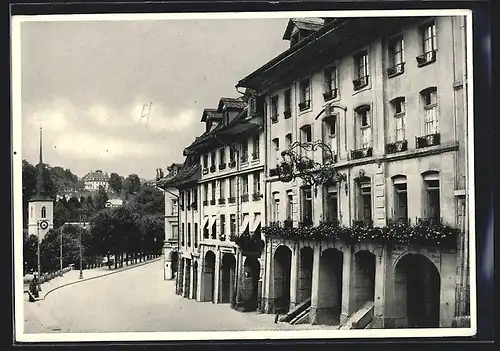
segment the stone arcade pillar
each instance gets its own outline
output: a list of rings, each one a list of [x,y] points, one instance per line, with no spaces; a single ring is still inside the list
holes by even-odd
[[[311,298],[310,322],[312,325],[317,324],[317,311],[319,303],[320,296],[319,295],[319,288],[320,286],[319,275],[321,251],[321,245],[316,242],[313,249],[314,250],[313,259],[312,283]]]
[[[195,297],[194,284],[196,283],[196,279],[194,279],[194,273],[195,275],[194,268],[194,259],[192,259],[191,262],[190,266],[190,270],[189,275],[190,275],[189,284],[190,285],[189,290],[189,294],[188,298],[190,299],[194,299]]]
[[[203,280],[204,278],[204,257],[200,256],[197,273],[197,284],[196,295],[195,297],[196,301],[204,301],[204,294],[203,296],[204,286]]]
[[[343,254],[342,281],[342,296],[341,300],[342,302],[340,320],[341,325],[345,323],[348,319],[351,314],[354,313],[353,308],[353,296],[351,288],[352,286],[354,275],[352,273],[353,265],[352,267],[353,259],[353,247],[349,245],[349,246],[344,247]]]
[[[394,328],[394,274],[392,264],[392,250],[390,246],[384,245],[376,250],[375,286],[374,303],[374,314],[372,322],[372,328]]]
[[[273,270],[272,259],[273,261],[272,252],[272,239],[268,239],[265,248],[265,268],[264,283],[265,287],[263,295],[263,312],[268,313],[273,313],[274,304],[273,303],[273,275],[272,268]]]
[[[221,261],[221,254],[220,250],[217,250],[216,253],[215,257],[214,274],[214,291],[213,302],[215,303],[219,303],[220,301],[219,295],[220,289],[220,281]]]
[[[298,279],[299,255],[299,245],[297,241],[293,247],[292,257],[291,258],[291,266],[290,289],[290,307],[289,305],[290,310],[294,308],[297,304]]]

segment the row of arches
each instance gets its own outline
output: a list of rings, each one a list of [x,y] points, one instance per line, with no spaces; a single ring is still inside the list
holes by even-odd
[[[347,296],[343,296],[344,257],[342,251],[332,248],[323,251],[320,256],[316,307],[316,323],[334,325],[339,324],[342,311],[343,299],[347,299],[349,307],[348,315],[354,313],[366,302],[375,300],[376,255],[366,250],[361,250],[355,253],[351,262],[350,287]],[[394,269],[394,314],[397,319],[400,327],[439,327],[440,293],[440,276],[434,264],[421,254],[405,254],[397,263]],[[292,252],[289,247],[282,245],[275,250],[273,261],[273,278],[274,302],[275,308],[287,311],[290,307],[292,267]],[[302,247],[299,252],[297,275],[296,298],[297,304],[311,298],[313,285],[314,252],[311,247]]]

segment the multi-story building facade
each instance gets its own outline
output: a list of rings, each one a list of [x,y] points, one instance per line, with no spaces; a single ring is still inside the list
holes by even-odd
[[[95,171],[91,171],[82,178],[82,180],[84,183],[85,190],[90,191],[95,191],[99,190],[100,185],[101,186],[107,191],[109,190],[109,177],[107,173],[105,173],[101,170],[97,170]]]
[[[258,101],[265,102],[267,115],[265,119],[266,168],[265,172],[266,224],[280,223],[280,227],[315,227],[326,222],[330,228],[344,227],[357,228],[384,227],[393,220],[402,220],[406,223],[441,222],[461,230],[457,248],[446,249],[436,245],[390,244],[373,240],[351,243],[335,240],[307,238],[289,238],[278,235],[266,235],[264,282],[262,291],[263,311],[270,313],[278,309],[289,310],[296,322],[366,326],[381,328],[420,326],[449,327],[457,314],[456,305],[467,293],[467,267],[461,260],[467,231],[467,129],[465,17],[388,18],[344,18],[309,21],[291,20],[283,37],[291,42],[290,48],[240,81],[237,86],[256,91]],[[295,146],[294,142],[305,144],[319,143],[329,146],[313,150],[296,147],[297,153],[320,164],[330,159],[343,177],[316,187],[307,186],[300,177],[283,182],[278,167],[283,160],[281,152]]]

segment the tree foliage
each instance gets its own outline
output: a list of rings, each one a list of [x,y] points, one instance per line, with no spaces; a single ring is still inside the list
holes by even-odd
[[[100,186],[99,185],[99,189],[95,196],[95,197],[93,202],[96,210],[99,211],[105,208],[105,205],[106,203],[109,199],[108,195],[104,187]]]
[[[109,178],[108,183],[111,189],[117,194],[121,192],[123,188],[123,178],[116,173],[111,173]]]
[[[123,185],[123,190],[124,190],[126,194],[137,194],[141,188],[141,184],[140,179],[137,174],[131,174],[124,180]]]

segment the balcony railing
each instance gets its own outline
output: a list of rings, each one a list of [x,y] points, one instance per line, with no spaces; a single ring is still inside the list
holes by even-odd
[[[325,102],[331,100],[331,99],[335,99],[337,96],[337,88],[334,88],[330,90],[323,93],[323,97]]]
[[[207,166],[205,169],[204,167],[202,173],[203,171],[203,175],[205,175],[209,173],[209,170]]]
[[[391,78],[404,73],[404,71],[405,63],[403,62],[397,64],[392,67],[387,68],[387,74],[388,78]]]
[[[272,123],[274,123],[278,122],[278,115],[274,115],[270,117]]]
[[[293,220],[289,219],[286,220],[285,219],[283,223],[285,228],[293,228]]]
[[[351,150],[351,159],[353,160],[367,157],[371,157],[373,154],[373,149],[372,147],[368,147],[368,148],[357,149],[355,150]]]
[[[211,199],[210,201],[210,205],[215,205],[216,201],[215,199]]]
[[[262,200],[260,199],[264,196],[259,192],[254,193],[252,195],[252,199],[253,201],[257,201]]]
[[[235,162],[234,160],[230,162],[229,165],[230,168],[234,168],[236,165],[236,160]]]
[[[322,223],[329,226],[338,227],[339,225],[339,221],[335,219],[328,219],[322,222]]]
[[[434,134],[426,135],[427,136],[416,137],[416,149],[421,148],[439,145],[440,143],[440,136],[439,132]]]
[[[401,140],[395,142],[386,144],[386,153],[389,154],[393,153],[406,151],[408,148],[408,144],[407,140]]]
[[[258,160],[260,156],[260,154],[258,153],[252,153],[252,160]]]
[[[236,198],[234,197],[229,197],[228,199],[228,203],[231,204],[236,202]]]
[[[310,108],[310,104],[311,102],[310,100],[307,100],[300,102],[298,105],[300,111],[302,111],[306,110]]]
[[[373,225],[373,220],[367,219],[363,219],[365,220],[353,220],[352,222],[352,226],[365,227],[372,227]]]
[[[432,50],[416,57],[418,67],[422,67],[436,61],[436,50]]]
[[[225,204],[225,198],[221,198],[219,199],[218,200],[218,204]]]
[[[286,110],[283,112],[285,120],[286,119],[291,118],[292,112],[291,114],[291,110],[287,109],[289,110]]]
[[[300,223],[301,226],[309,226],[313,225],[312,215],[304,215],[301,222]]]
[[[358,90],[362,88],[367,86],[369,82],[369,75],[365,75],[367,76],[360,77],[357,79],[353,80],[353,86],[354,90]]]
[[[224,170],[226,167],[226,163],[223,163],[219,164],[219,170]]]
[[[213,173],[216,171],[216,166],[214,165],[213,164],[210,168],[210,172]]]
[[[248,155],[242,155],[241,158],[241,162],[243,163],[248,162]]]
[[[249,200],[249,194],[243,194],[241,197],[241,201],[244,202],[248,202]]]
[[[208,204],[208,200],[204,200],[203,202],[203,206],[207,206]]]

